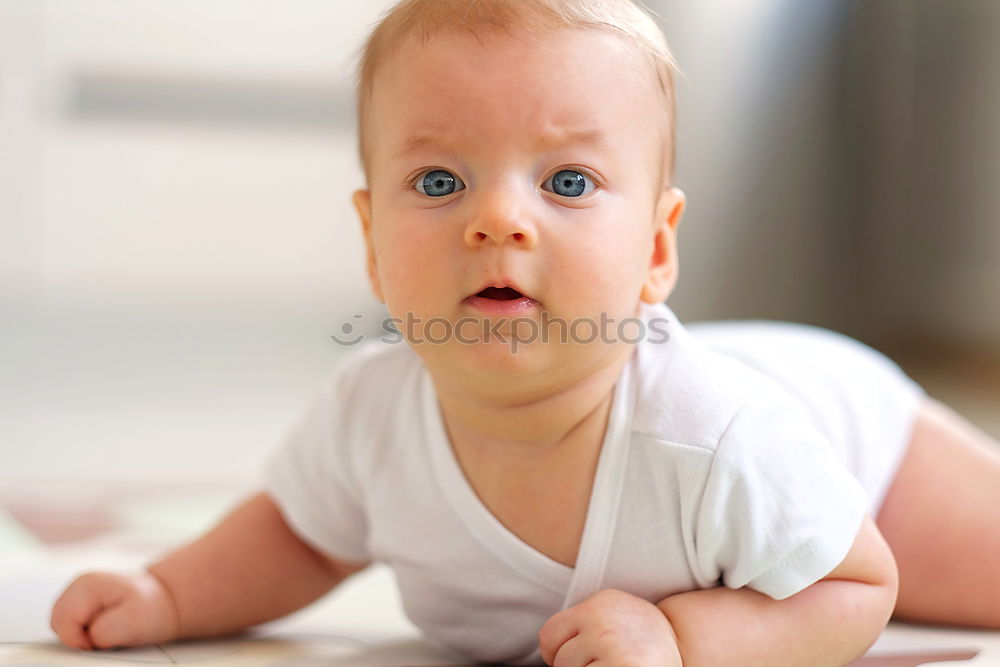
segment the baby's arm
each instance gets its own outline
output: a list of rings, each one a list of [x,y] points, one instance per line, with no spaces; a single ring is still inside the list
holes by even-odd
[[[686,592],[668,597],[656,605],[667,617],[675,632],[685,667],[727,664],[840,666],[862,655],[878,637],[891,616],[896,600],[898,577],[894,557],[871,518],[867,515],[847,557],[823,579],[787,599],[776,600],[748,588],[734,589],[722,587]]]
[[[147,567],[146,572],[132,577],[99,573],[84,574],[72,583],[53,606],[51,626],[62,641],[71,647],[88,649],[156,643],[179,639],[229,634],[289,614],[322,596],[351,574],[368,565],[342,563],[316,552],[290,530],[272,499],[265,493],[258,493],[239,506],[207,534]]]
[[[548,665],[576,664],[581,658],[599,662],[704,667],[723,665],[841,667],[863,654],[878,637],[893,612],[898,580],[894,558],[874,523],[867,515],[847,557],[823,579],[785,599],[777,600],[749,588],[714,587],[671,595],[655,605],[625,592],[606,589],[551,617],[539,632],[540,653]]]

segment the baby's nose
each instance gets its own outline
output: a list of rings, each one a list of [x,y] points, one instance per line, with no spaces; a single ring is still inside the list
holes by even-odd
[[[507,233],[500,233],[482,230],[476,231],[469,230],[466,234],[466,241],[471,245],[487,243],[491,241],[501,245],[509,239],[519,246],[527,248],[534,247],[534,235],[526,231],[514,231]]]
[[[465,241],[470,246],[478,246],[494,243],[498,245],[512,243],[521,248],[532,249],[537,243],[537,231],[525,213],[512,201],[495,195],[483,203],[467,225],[465,231]]]

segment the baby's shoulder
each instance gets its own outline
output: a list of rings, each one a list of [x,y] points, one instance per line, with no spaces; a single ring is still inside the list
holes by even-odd
[[[419,379],[420,362],[418,357],[407,345],[387,343],[379,340],[363,343],[343,353],[335,362],[326,380],[326,395],[331,404],[331,408],[336,407],[346,420],[356,422],[360,418],[373,419],[378,418],[376,413],[383,413],[392,406],[398,404],[398,398],[403,395],[412,394]]]
[[[346,389],[357,390],[381,387],[382,393],[389,388],[385,383],[393,378],[397,378],[402,374],[412,373],[419,366],[419,358],[406,344],[396,344],[377,340],[363,343],[344,352],[336,359],[331,375],[331,381]]]
[[[801,407],[792,396],[773,380],[733,358],[714,351],[682,329],[675,329],[669,341],[660,346],[643,346],[637,355],[636,403],[632,426],[634,435],[663,443],[698,449],[714,454],[725,436],[744,432],[743,423],[752,417],[754,422],[762,427],[768,425],[758,417],[763,414],[770,415],[776,422],[797,423],[801,428],[810,429],[811,425],[804,421]]]

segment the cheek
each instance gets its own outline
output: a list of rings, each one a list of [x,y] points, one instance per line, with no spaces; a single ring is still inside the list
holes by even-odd
[[[415,226],[399,226],[386,232],[378,242],[379,270],[382,282],[382,286],[389,310],[422,310],[421,304],[432,302],[436,294],[441,293],[441,274],[448,271],[447,258],[442,255],[440,244],[431,230]]]
[[[619,225],[597,230],[591,230],[587,233],[574,236],[572,242],[563,247],[563,251],[554,255],[558,266],[553,266],[552,275],[570,276],[564,283],[571,292],[570,299],[581,308],[590,311],[602,310],[608,312],[622,310],[638,292],[644,278],[644,270],[649,261],[644,244],[644,239],[634,229],[625,234]]]

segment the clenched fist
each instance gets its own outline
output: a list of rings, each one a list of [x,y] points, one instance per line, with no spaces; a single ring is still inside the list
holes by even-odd
[[[550,617],[539,632],[541,655],[547,664],[559,667],[682,667],[681,656],[671,624],[657,606],[643,599],[620,590],[605,589]]]
[[[142,645],[166,642],[177,638],[178,622],[175,609],[169,594],[158,579],[148,573],[129,575],[106,573],[86,573],[74,580],[53,605],[50,627],[68,647],[89,650]]]

